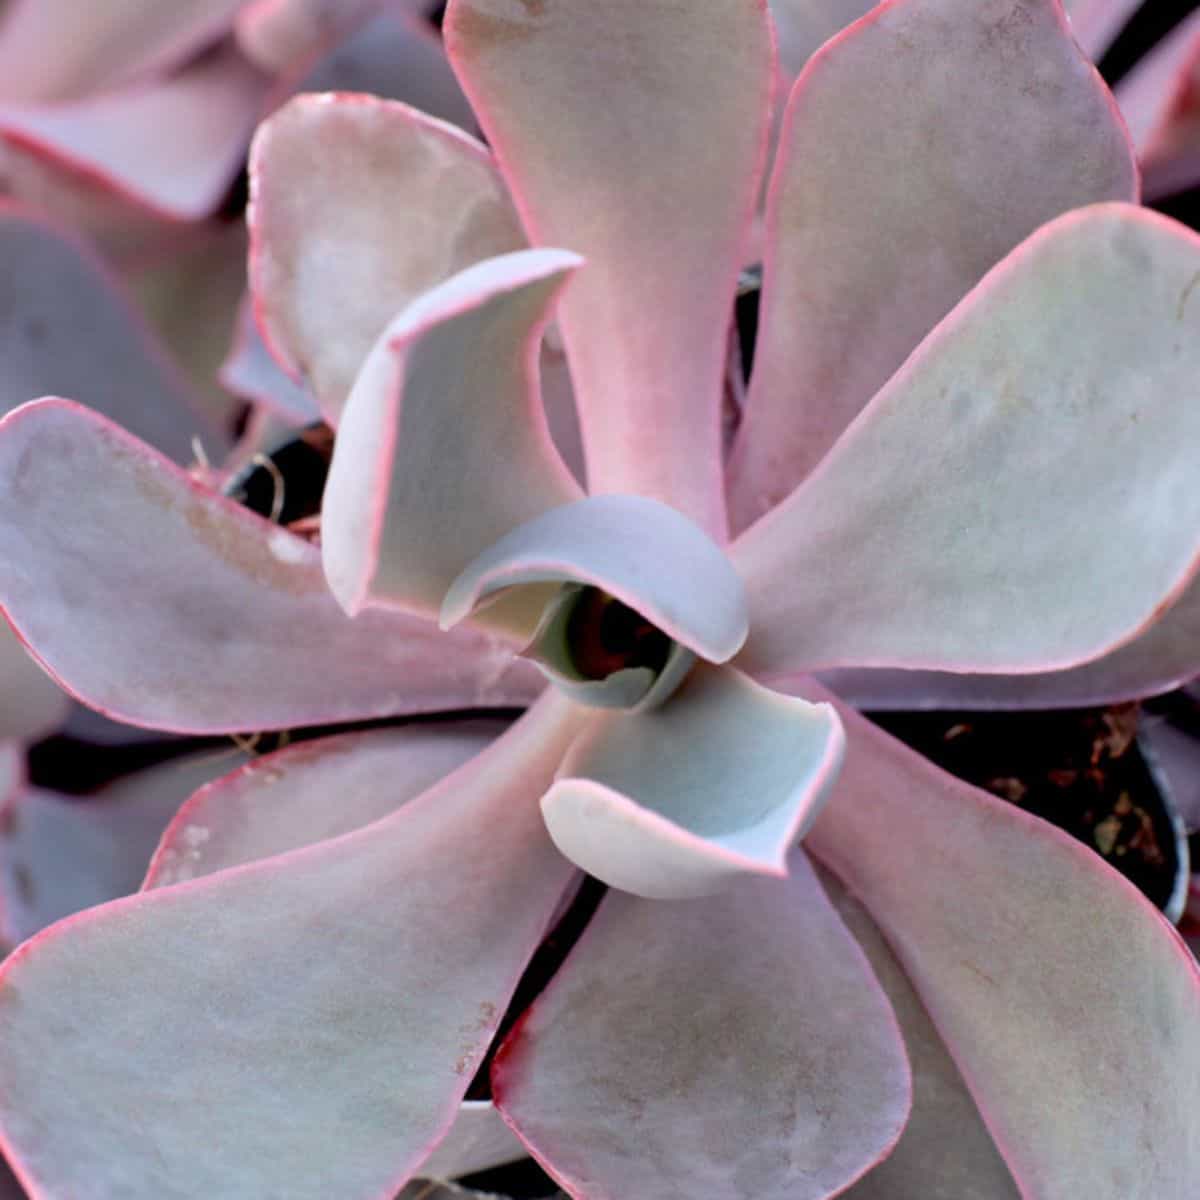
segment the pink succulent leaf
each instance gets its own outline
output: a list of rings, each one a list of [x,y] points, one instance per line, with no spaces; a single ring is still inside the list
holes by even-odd
[[[470,267],[414,300],[384,331],[360,371],[344,408],[323,504],[322,551],[330,589],[351,616],[376,603],[436,619],[447,589],[471,561],[517,527],[582,495],[550,439],[538,384],[538,356],[543,330],[559,294],[582,260],[566,251],[538,249],[514,252]]]
[[[869,0],[768,0],[768,6],[775,27],[780,85],[776,92],[776,106],[780,111],[785,107],[795,81],[811,57],[825,42],[865,15],[875,5]]]
[[[480,720],[343,734],[303,743],[255,759],[245,766],[194,791],[165,828],[145,875],[143,889],[169,886],[341,836],[379,820],[429,789],[484,749],[504,730],[501,722]]]
[[[65,796],[36,788],[23,789],[4,812],[0,827],[0,936],[12,947],[63,917],[137,891],[161,835],[177,809],[193,791],[242,760],[242,754],[232,750],[227,753],[210,751],[124,776],[97,793],[84,797]]]
[[[1030,1200],[1125,1200],[1187,1195],[1200,1171],[1200,1144],[1194,1136],[1194,1115],[1200,1102],[1200,971],[1171,927],[1135,889],[1071,836],[943,773],[848,710],[841,710],[848,737],[847,757],[836,790],[807,837],[806,847],[835,870],[883,930],[951,1052],[1020,1190]]]
[[[362,96],[297,97],[260,127],[251,151],[250,272],[256,317],[277,360],[311,386],[327,419],[335,423],[364,359],[391,319],[412,299],[470,264],[525,246],[517,218],[486,148],[458,130],[398,103]]]
[[[171,253],[144,262],[125,271],[139,309],[165,344],[175,364],[184,372],[193,392],[212,423],[223,432],[237,429],[244,405],[222,386],[217,376],[231,341],[240,300],[245,290],[246,237],[243,222],[208,221],[180,229]],[[219,447],[207,447],[208,455],[220,465],[226,464]],[[56,394],[76,394],[62,389],[55,389]]]
[[[537,672],[493,640],[464,630],[449,639],[428,622],[395,614],[370,614],[348,621],[326,589],[317,550],[305,541],[214,494],[100,416],[65,401],[46,400],[24,406],[0,422],[0,496],[10,519],[0,526],[0,555],[22,568],[0,576],[0,600],[21,637],[73,695],[123,721],[190,732],[280,728],[414,712],[526,702],[538,691]]]
[[[542,398],[550,435],[564,462],[576,480],[586,486],[586,466],[581,432],[568,363],[563,349],[551,342],[552,326],[542,344],[540,368]]]
[[[320,420],[320,412],[310,390],[295,381],[278,365],[268,349],[255,323],[250,298],[248,294],[239,307],[233,344],[219,371],[219,378],[224,387],[234,394],[254,403],[264,405],[289,424],[304,425]]]
[[[1111,653],[1079,667],[1033,675],[976,675],[944,672],[849,669],[822,673],[823,682],[856,707],[870,709],[1013,709],[1079,707],[1126,702],[1170,691],[1200,674],[1200,583],[1194,580],[1164,616],[1143,633]]]
[[[206,420],[158,337],[149,330],[120,283],[87,245],[33,214],[12,206],[0,206],[0,389],[0,411],[7,411],[34,396],[52,393],[78,395],[90,405],[181,462],[192,459],[191,439],[196,435],[217,456],[227,447],[216,425]]]
[[[0,744],[7,744],[9,740],[31,741],[48,734],[62,723],[67,713],[69,698],[35,661],[4,621],[0,619],[0,740]]]
[[[443,26],[450,57],[508,180],[530,235],[539,244],[571,246],[589,262],[563,301],[560,320],[571,364],[593,491],[640,493],[674,505],[721,538],[725,530],[720,461],[720,410],[726,336],[736,281],[755,208],[766,141],[772,66],[769,25],[762,0],[735,0],[706,7],[703,21],[673,0],[568,0],[551,5],[522,5],[510,0],[451,0]]]
[[[771,152],[768,167],[774,161],[787,102],[796,80],[811,57],[826,41],[869,12],[878,0],[768,0],[768,5],[775,29],[777,52],[777,72],[772,104]]]
[[[407,17],[388,6],[353,35],[340,42],[296,76],[286,78],[279,86],[285,92],[352,91],[403,100],[422,112],[473,129],[474,117],[448,63],[439,39],[426,21]],[[235,340],[221,372],[223,383],[237,394],[268,406],[300,422],[317,419],[318,410],[309,389],[297,383],[276,363],[257,329],[249,302],[239,315]]]
[[[39,147],[0,137],[0,192],[53,219],[58,224],[86,235],[113,263],[137,266],[162,254],[172,252],[181,234],[180,222],[152,212],[111,189],[102,178],[83,171],[60,159],[47,158]]]
[[[195,220],[209,215],[218,205],[241,164],[249,136],[258,118],[269,82],[230,50],[215,51],[170,77],[67,105],[28,107],[6,106],[0,109],[0,135],[30,147],[70,168],[96,177],[110,189],[159,216],[177,220]]]
[[[647,898],[670,899],[709,895],[751,875],[783,876],[788,872],[788,854],[818,813],[838,769],[844,744],[840,723],[830,705],[812,705],[769,691],[732,669],[697,665],[667,703],[646,712],[597,714],[574,741],[541,805],[550,834],[561,852],[586,871],[613,886]]]
[[[740,665],[759,677],[830,666],[894,666],[1005,674],[1066,668],[1113,650],[1160,617],[1188,584],[1200,560],[1200,494],[1194,486],[1200,443],[1200,407],[1192,402],[1200,359],[1200,303],[1188,304],[1200,273],[1200,237],[1162,217],[1125,205],[1100,205],[1069,214],[1047,225],[1007,258],[945,319],[862,414],[806,483],[738,540],[732,552],[750,595],[751,633]]]
[[[842,1200],[1020,1200],[1017,1187],[997,1149],[960,1074],[913,986],[869,914],[828,871],[818,869],[818,878],[854,938],[867,957],[899,1020],[912,1072],[913,1098],[911,1115],[893,1151],[845,1193]]]
[[[1117,97],[1141,162],[1147,195],[1156,198],[1186,189],[1200,181],[1200,13],[1192,13],[1140,61],[1118,84]]]
[[[403,101],[426,114],[452,123],[470,132],[476,128],[472,110],[448,62],[441,39],[424,16],[406,15],[402,5],[392,0],[371,21],[317,58],[298,81],[285,78],[285,84],[297,92],[358,92]]]
[[[472,720],[452,723],[352,733],[303,743],[255,759],[240,769],[199,789],[177,812],[164,833],[143,884],[144,890],[172,885],[337,837],[387,816],[481,753],[506,728],[501,721]],[[447,1178],[478,1171],[523,1157],[526,1152],[489,1102],[464,1100],[453,1127],[421,1169],[426,1177]]]
[[[22,1176],[38,1195],[120,1195],[131,1200],[220,1195],[234,1179],[242,1194],[314,1200],[374,1200],[401,1187],[447,1131],[528,958],[574,873],[546,837],[533,797],[546,786],[579,716],[557,697],[547,697],[503,738],[433,789],[367,828],[284,855],[112,903],[52,927],[9,957],[0,974],[6,996],[19,996],[0,1055],[6,1147]]]
[[[539,1160],[577,1200],[754,1196],[756,1200],[827,1200],[888,1152],[905,1124],[910,1102],[910,1075],[895,1018],[860,949],[830,906],[802,853],[797,850],[784,880],[746,880],[719,896],[672,905],[616,893],[608,895],[566,963],[503,1045],[491,1074],[497,1103]]]
[[[279,73],[343,40],[371,20],[384,5],[385,0],[250,0],[241,7],[235,22],[235,34],[239,48],[248,59],[266,72]],[[388,0],[394,7],[399,0]]]
[[[747,613],[744,586],[723,551],[698,525],[663,503],[641,496],[607,494],[589,497],[549,511],[511,531],[470,562],[448,588],[441,611],[441,626],[451,628],[470,615],[481,602],[496,592],[519,585],[571,582],[597,587],[633,609],[674,640],[710,662],[725,662],[737,652],[747,637]]]
[[[1139,7],[1143,0],[1064,0],[1064,5],[1073,35],[1088,56],[1098,61]]]
[[[5,101],[33,103],[79,99],[95,92],[106,91],[179,64],[232,27],[234,13],[244,0],[173,0],[165,5],[157,0],[107,0],[102,4],[80,6],[72,0],[10,0],[0,19],[0,90]]]
[[[760,330],[746,412],[729,470],[734,528],[742,528],[790,494],[924,336],[1004,255],[1045,222],[1074,207],[1097,201],[1137,199],[1136,167],[1112,98],[1068,35],[1057,0],[906,0],[885,4],[824,47],[805,70],[790,103],[769,199]]]

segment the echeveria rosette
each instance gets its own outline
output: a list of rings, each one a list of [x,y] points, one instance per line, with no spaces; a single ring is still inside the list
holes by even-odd
[[[468,617],[527,648],[566,695],[588,708],[602,709],[573,740],[557,781],[541,802],[551,834],[570,858],[604,880],[640,894],[666,897],[702,894],[741,872],[783,873],[787,850],[810,819],[840,759],[840,728],[830,712],[766,693],[730,669],[713,670],[739,652],[747,636],[747,602],[741,580],[718,545],[678,511],[644,496],[613,494],[584,496],[550,442],[537,385],[537,351],[552,305],[581,260],[554,250],[526,250],[484,261],[419,297],[384,331],[360,372],[343,409],[323,510],[322,553],[331,589],[352,616],[372,604],[438,618],[449,627]],[[657,657],[636,639],[639,633],[659,636]],[[613,624],[639,618],[650,628],[621,630]],[[700,743],[714,751],[701,766],[695,757]],[[606,660],[592,670],[586,652]]]
[[[459,0],[446,18],[453,55],[496,154],[408,110],[363,99],[300,101],[266,128],[255,155],[256,303],[274,347],[309,377],[323,410],[341,424],[323,531],[324,571],[355,618],[339,624],[311,547],[197,488],[130,438],[62,401],[34,405],[6,418],[0,448],[13,523],[0,536],[25,577],[3,601],[41,655],[88,697],[159,722],[209,729],[377,714],[405,693],[435,691],[437,645],[484,695],[471,655],[536,630],[562,580],[617,591],[701,660],[655,708],[599,711],[550,688],[513,729],[412,799],[394,781],[416,775],[424,747],[305,746],[188,802],[145,893],[69,920],[29,943],[3,969],[5,1143],[37,1195],[103,1188],[126,1195],[380,1196],[416,1171],[449,1125],[526,960],[578,876],[545,831],[578,779],[596,836],[562,842],[603,870],[636,868],[663,849],[654,880],[689,879],[762,811],[741,762],[767,712],[826,722],[810,768],[836,736],[824,696],[793,707],[752,680],[836,663],[1025,672],[1082,662],[1134,636],[1195,572],[1195,310],[1181,303],[1200,250],[1177,226],[1118,204],[1052,218],[1077,204],[1134,196],[1129,151],[1103,92],[1047,1],[894,2],[829,45],[797,87],[772,191],[798,175],[808,87],[860,88],[856,134],[968,124],[979,161],[1029,181],[941,224],[971,241],[961,263],[930,287],[918,261],[891,273],[927,286],[906,350],[891,335],[872,361],[883,389],[839,408],[851,425],[805,482],[733,543],[726,542],[718,405],[728,309],[758,191],[771,77],[766,18],[756,0],[727,0],[698,19],[665,0],[594,4]],[[1200,980],[1173,933],[1129,887],[1065,835],[947,778],[846,711],[847,764],[806,840],[867,906],[838,896],[858,942],[836,914],[802,850],[791,849],[786,879],[765,856],[714,894],[670,903],[613,891],[570,958],[500,1050],[492,1088],[511,1125],[575,1196],[829,1197],[851,1184],[864,1195],[921,1196],[953,1166],[994,1195],[1160,1197],[1194,1179]],[[561,468],[536,401],[537,336],[557,303],[581,412],[589,495]],[[745,587],[748,640],[738,654],[739,615],[656,569],[655,527],[685,521],[709,578]],[[628,505],[638,512],[643,558],[596,532],[546,549],[544,527]],[[517,584],[444,643],[424,618],[478,579]],[[797,227],[768,219],[768,288],[785,289]],[[778,462],[760,479],[743,461],[739,485],[753,498],[806,468]],[[903,1048],[868,957],[904,1019],[916,1075],[912,1121]],[[913,83],[879,106],[869,89],[907,55]],[[383,658],[406,638],[425,648],[402,681]],[[713,684],[719,737],[687,707]],[[811,396],[757,386],[760,407],[811,404]],[[68,478],[94,497],[87,513],[68,513],[60,493]],[[973,103],[947,104],[946,75],[958,70]],[[914,187],[945,164],[908,154]],[[353,771],[352,812],[329,816]],[[343,149],[316,178],[312,158]],[[1045,137],[1007,137],[1024,120]]]

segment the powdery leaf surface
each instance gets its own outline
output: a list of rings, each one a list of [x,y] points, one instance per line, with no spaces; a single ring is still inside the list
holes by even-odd
[[[739,664],[754,675],[835,666],[898,666],[1005,674],[1072,667],[1120,646],[1155,621],[1189,583],[1200,555],[1200,494],[1194,486],[1200,422],[1194,383],[1200,371],[1200,237],[1164,217],[1126,205],[1096,205],[1057,219],[1021,245],[941,324],[859,417],[805,484],[740,538],[731,551],[750,593],[751,635]]]
[[[720,400],[729,309],[758,194],[772,79],[769,29],[762,3],[737,0],[706,7],[704,21],[673,0],[565,0],[549,5],[503,0],[459,0],[448,9],[444,30],[449,54],[509,184],[532,240],[577,251],[589,262],[564,299],[559,320],[571,362],[593,492],[634,492],[670,503],[720,537],[725,525],[720,472]]]
[[[844,710],[849,751],[834,793],[805,844],[836,871],[877,921],[945,1041],[1023,1195],[1042,1200],[1151,1200],[1188,1194],[1200,1168],[1194,1116],[1200,1101],[1200,970],[1173,929],[1133,887],[1067,834],[940,771],[848,710]],[[1104,1014],[1102,1023],[1081,1019],[1081,1013]]]
[[[1077,206],[1107,200],[1137,200],[1137,182],[1132,153],[1111,97],[1067,33],[1055,0],[915,0],[883,6],[825,46],[809,63],[791,98],[768,204],[761,322],[746,414],[729,471],[734,528],[745,527],[799,484],[930,329],[1009,251],[1044,223]]]
[[[753,1196],[757,1200],[826,1200],[884,1155],[899,1134],[910,1108],[908,1067],[894,1017],[863,956],[823,894],[803,855],[797,851],[786,880],[747,880],[723,895],[673,904],[610,892],[564,966],[503,1046],[492,1073],[497,1103],[538,1158],[572,1194],[585,1200],[687,1200],[707,1196]]]
[[[0,602],[24,639],[37,646],[40,660],[80,698],[122,720],[195,733],[292,727],[423,711],[526,703],[541,687],[534,667],[514,660],[508,646],[466,630],[448,637],[427,621],[390,613],[348,619],[326,589],[318,553],[311,545],[200,486],[147,447],[96,415],[63,400],[25,406],[6,417],[0,442],[0,499],[22,518],[2,526],[0,554],[23,567],[0,578]]]
[[[300,1200],[371,1200],[399,1189],[446,1132],[522,971],[574,874],[545,836],[535,802],[578,719],[561,701],[550,697],[498,743],[422,797],[363,830],[285,855],[122,900],[59,924],[11,955],[0,972],[0,1002],[10,1034],[0,1051],[6,1145],[26,1180],[43,1194],[102,1194],[138,1200],[204,1200],[216,1194],[245,1199],[285,1194]]]

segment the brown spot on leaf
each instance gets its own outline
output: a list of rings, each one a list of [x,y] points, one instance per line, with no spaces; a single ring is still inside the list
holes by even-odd
[[[201,493],[182,492],[160,477],[154,465],[149,464],[118,441],[113,447],[126,461],[133,484],[152,508],[181,515],[194,536],[219,558],[240,574],[277,591],[301,596],[324,590],[324,582],[319,571],[282,560],[271,553],[267,541],[250,530],[241,513],[224,511],[215,500],[209,501]],[[278,536],[289,537],[282,529]]]
[[[997,986],[995,978],[978,966],[964,959],[962,965],[973,974],[980,978],[993,987]]]

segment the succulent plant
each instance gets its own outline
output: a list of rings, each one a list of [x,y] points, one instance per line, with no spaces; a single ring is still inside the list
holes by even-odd
[[[736,280],[753,241],[776,82],[770,23],[762,1],[451,0],[444,25],[450,54],[491,148],[404,105],[342,94],[295,100],[263,126],[252,154],[251,289],[265,340],[338,429],[317,545],[238,507],[102,417],[60,398],[32,402],[0,420],[0,601],[21,637],[78,698],[127,720],[184,731],[266,729],[503,704],[531,706],[505,733],[460,725],[349,732],[273,754],[195,794],[166,832],[141,893],[62,921],[23,945],[0,967],[0,1123],[16,1172],[37,1197],[385,1197],[417,1174],[456,1175],[493,1108],[462,1103],[481,1063],[510,1128],[572,1197],[729,1198],[1024,1197],[1184,1198],[1200,1170],[1193,1118],[1200,1089],[1200,972],[1176,932],[1097,856],[1048,825],[941,773],[822,689],[813,671],[918,671],[985,679],[1119,668],[1144,691],[1184,669],[1161,640],[1200,565],[1199,240],[1137,205],[1137,169],[1115,109],[1053,0],[890,0],[817,51],[793,88],[777,146],[762,231],[763,313],[746,408],[726,456],[721,387]],[[573,896],[583,870],[610,885],[576,946],[488,1057],[526,964]],[[552,320],[566,350],[585,461],[575,473],[555,445],[539,384],[539,349]]]

